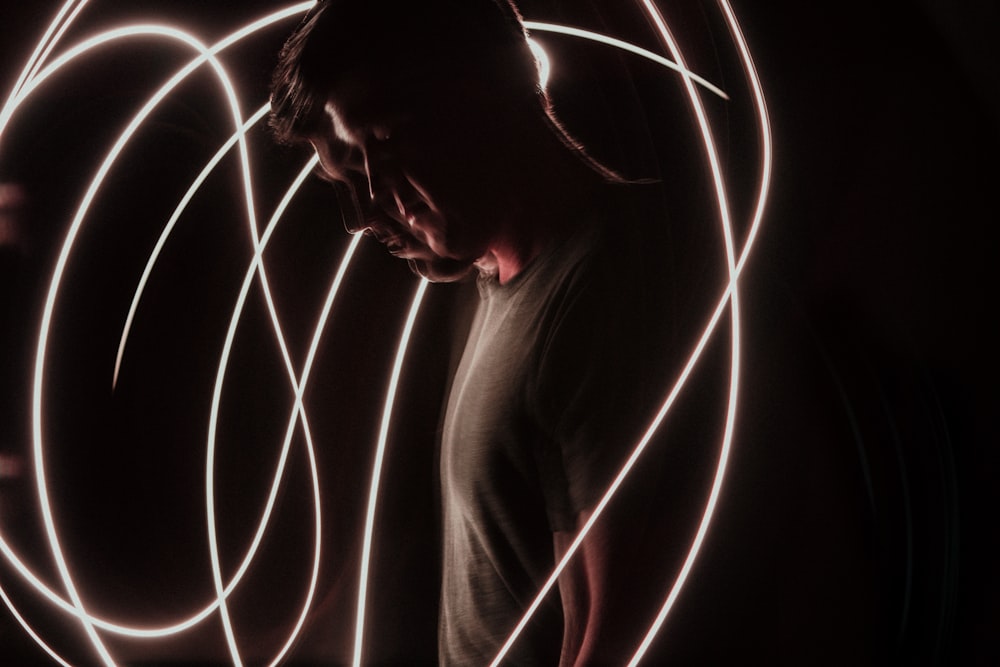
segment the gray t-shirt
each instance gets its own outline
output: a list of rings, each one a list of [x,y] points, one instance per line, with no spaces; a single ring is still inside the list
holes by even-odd
[[[597,222],[540,256],[507,284],[501,285],[492,277],[480,277],[480,302],[450,394],[444,424],[441,459],[443,526],[443,578],[439,644],[442,665],[486,665],[493,659],[554,568],[552,531],[574,531],[578,513],[597,504],[638,437],[636,414],[650,414],[652,402],[644,400],[661,394],[649,391],[644,379],[643,349],[657,329],[647,325],[647,313],[635,312],[637,301],[633,259],[618,251]],[[553,590],[509,655],[509,665],[558,664],[562,634],[562,617],[558,590]]]

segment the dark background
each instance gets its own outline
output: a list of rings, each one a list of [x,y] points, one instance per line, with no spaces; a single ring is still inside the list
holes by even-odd
[[[924,1],[735,4],[763,80],[774,132],[775,172],[765,226],[743,280],[744,387],[728,484],[702,558],[659,640],[678,662],[802,664],[996,664],[1000,659],[995,524],[997,455],[994,281],[988,264],[997,251],[994,201],[1000,133],[995,3]],[[46,412],[47,468],[57,521],[83,597],[95,613],[152,624],[182,617],[213,595],[204,524],[204,437],[216,358],[250,249],[233,160],[209,183],[164,253],[114,393],[109,381],[121,323],[145,257],[189,179],[229,133],[214,80],[201,74],[157,112],[112,180],[74,254],[50,344]],[[61,239],[84,184],[125,118],[187,55],[179,49],[138,44],[104,52],[60,77],[21,113],[0,140],[0,182],[19,186],[23,202],[0,213],[17,221],[21,240],[0,247],[2,366],[0,523],[4,538],[55,588],[58,580],[41,527],[30,457],[30,374],[42,302]],[[322,345],[306,400],[324,491],[324,554],[317,602],[292,663],[345,661],[350,655],[359,528],[385,381],[414,281],[403,267],[366,242]],[[432,660],[435,620],[433,441],[449,360],[445,331],[464,288],[434,285],[419,325],[396,419],[375,559],[367,655],[374,661]],[[657,68],[572,39],[539,36],[556,58],[552,88],[561,116],[598,156],[634,175],[662,178],[677,219],[714,225],[703,168],[675,79]],[[227,380],[217,465],[223,570],[232,571],[255,527],[292,401],[258,287],[253,289]],[[251,663],[274,653],[289,627],[310,564],[311,494],[301,429],[297,431],[275,525],[232,606],[243,650]],[[329,191],[311,182],[265,257],[294,365],[301,365],[317,309],[345,245]],[[714,4],[661,2],[696,70],[732,93],[731,104],[709,101],[739,221],[748,216],[759,151],[745,88]],[[63,43],[130,19],[177,22],[209,43],[275,3],[132,2],[126,10],[93,2]],[[629,2],[524,1],[525,18],[590,27],[660,50],[638,8]],[[110,639],[123,664],[226,661],[221,624],[214,618],[181,638],[140,644]],[[0,83],[6,92],[56,7],[39,2],[1,9]],[[54,614],[3,564],[0,581],[25,615],[74,665],[94,662],[76,627]],[[264,100],[271,62],[292,20],[225,56],[244,99],[244,115]],[[304,156],[272,146],[264,130],[253,133],[256,195],[262,225]],[[0,622],[0,657],[5,664],[45,664],[46,658],[6,612]],[[704,287],[706,301],[719,291],[717,274]]]

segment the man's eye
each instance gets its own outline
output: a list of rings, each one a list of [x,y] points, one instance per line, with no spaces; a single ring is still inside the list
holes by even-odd
[[[372,137],[378,142],[386,142],[390,140],[392,135],[391,131],[386,127],[373,127],[372,130]]]

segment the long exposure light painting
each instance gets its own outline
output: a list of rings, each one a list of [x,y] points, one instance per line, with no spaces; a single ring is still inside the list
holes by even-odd
[[[48,545],[60,582],[48,581],[9,543],[0,525],[0,549],[7,561],[52,612],[75,620],[98,659],[106,665],[121,664],[108,642],[110,635],[149,640],[185,634],[210,619],[219,620],[233,665],[243,665],[238,627],[230,610],[230,597],[244,582],[268,530],[296,431],[302,434],[308,459],[313,509],[311,561],[303,565],[312,573],[287,636],[268,661],[273,665],[287,659],[314,605],[318,572],[323,555],[321,508],[336,513],[337,507],[323,507],[315,449],[324,445],[314,441],[304,401],[321,337],[336,316],[337,298],[362,237],[354,236],[341,260],[315,320],[306,356],[296,368],[269,281],[265,251],[282,217],[316,163],[315,157],[303,164],[263,226],[255,202],[253,176],[262,172],[246,135],[269,110],[262,100],[251,100],[256,110],[244,118],[241,94],[219,56],[271,26],[289,28],[313,3],[290,5],[234,30],[215,44],[206,44],[189,32],[159,22],[111,27],[67,47],[62,43],[72,24],[92,6],[71,0],[63,5],[35,47],[0,112],[0,159],[21,107],[61,71],[85,68],[93,54],[115,50],[127,52],[136,42],[179,45],[188,50],[190,60],[138,107],[102,157],[75,209],[70,213],[42,306],[30,393],[32,418],[31,451],[37,497]],[[206,67],[212,72],[230,122],[229,136],[165,217],[159,238],[135,281],[134,297],[121,318],[124,323],[111,376],[113,386],[128,359],[133,320],[140,309],[157,307],[143,298],[161,251],[178,226],[185,224],[185,211],[207,178],[234,152],[238,157],[246,226],[252,250],[221,341],[203,445],[205,449],[204,504],[214,596],[173,621],[152,623],[137,619],[110,619],[93,614],[61,540],[52,500],[60,491],[51,485],[45,454],[54,446],[47,429],[49,341],[68,264],[75,258],[77,237],[88,223],[94,199],[105,194],[110,172],[120,167],[130,143],[155,111],[187,78]],[[771,170],[770,132],[761,86],[739,24],[727,0],[717,2],[742,67],[759,122],[759,136],[747,139],[761,148],[755,204],[743,240],[735,238],[727,185],[700,88],[726,100],[726,93],[688,68],[682,48],[653,1],[640,0],[635,5],[653,24],[666,55],[657,54],[621,39],[562,25],[528,21],[527,28],[536,35],[550,32],[599,43],[663,65],[665,77],[680,77],[702,142],[706,169],[710,174],[724,246],[728,280],[682,370],[623,468],[493,663],[499,665],[632,468],[642,464],[642,453],[666,417],[727,312],[731,315],[728,403],[715,473],[696,534],[692,536],[686,558],[656,617],[639,621],[649,628],[644,642],[636,648],[630,664],[638,663],[666,619],[694,567],[723,486],[736,420],[741,358],[739,280],[763,217]],[[254,530],[247,538],[238,567],[224,572],[219,550],[216,480],[216,444],[227,375],[253,286],[257,285],[293,399],[291,406],[273,405],[274,411],[288,410],[282,445],[276,451],[269,489]],[[391,452],[391,423],[399,376],[406,363],[407,343],[428,285],[421,281],[416,288],[397,348],[391,376],[381,382],[387,387],[378,439],[373,448],[358,597],[354,639],[354,665],[364,664],[365,633],[378,635],[379,627],[366,628],[365,612],[371,545],[376,530],[381,467]],[[38,632],[0,582],[0,598],[27,634],[58,664],[70,664],[61,652],[61,638]]]

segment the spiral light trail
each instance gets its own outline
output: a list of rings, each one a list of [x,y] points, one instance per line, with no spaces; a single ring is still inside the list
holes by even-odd
[[[218,614],[233,665],[244,664],[228,601],[255,560],[271,521],[296,431],[303,433],[309,468],[313,508],[313,543],[310,579],[288,636],[269,661],[274,665],[287,657],[312,609],[322,552],[320,484],[313,439],[304,402],[320,339],[335,316],[334,305],[361,238],[351,238],[316,319],[307,353],[300,369],[293,362],[268,278],[264,251],[301,185],[317,162],[310,159],[291,183],[262,230],[258,226],[253,183],[253,156],[246,135],[269,111],[266,104],[244,119],[239,92],[218,56],[267,28],[301,15],[312,6],[311,1],[290,5],[243,26],[210,47],[188,32],[162,24],[131,25],[105,30],[64,49],[61,43],[89,2],[70,0],[64,3],[29,57],[0,112],[0,157],[4,154],[5,134],[22,106],[59,71],[84,67],[88,56],[109,49],[124,49],[133,42],[181,45],[192,53],[191,60],[165,81],[128,122],[102,160],[68,225],[52,272],[39,326],[32,390],[32,450],[37,495],[48,543],[65,595],[43,580],[6,541],[0,525],[0,551],[16,573],[57,613],[75,619],[99,660],[108,666],[118,664],[106,642],[107,634],[143,640],[182,634]],[[162,251],[198,192],[227,155],[238,153],[247,227],[253,253],[235,299],[216,370],[205,443],[205,512],[214,597],[179,620],[155,625],[110,620],[90,613],[61,543],[46,468],[46,376],[49,339],[67,266],[77,249],[76,241],[89,216],[92,204],[125,150],[152,114],[188,77],[206,67],[214,74],[232,122],[231,134],[201,170],[168,217],[140,276],[125,319],[112,374],[112,386],[117,386],[137,310],[148,305],[143,298]],[[498,666],[634,466],[678,397],[725,313],[731,313],[730,381],[726,422],[713,484],[687,557],[631,664],[640,660],[667,617],[695,563],[721,492],[733,436],[739,387],[740,349],[739,281],[763,217],[771,172],[771,138],[761,85],[740,27],[727,0],[717,0],[752,94],[760,129],[761,165],[756,204],[741,246],[735,239],[726,184],[698,87],[727,100],[726,92],[687,69],[683,53],[658,8],[651,0],[636,0],[639,7],[648,17],[669,58],[614,37],[566,26],[530,21],[525,24],[532,33],[557,33],[602,44],[651,60],[680,76],[700,134],[716,198],[727,263],[728,281],[684,368],[633,453],[494,661]],[[258,285],[293,397],[268,492],[254,530],[233,573],[224,573],[220,557],[216,507],[216,443],[227,371],[252,288]],[[401,335],[387,389],[373,466],[365,523],[354,648],[354,665],[362,665],[368,576],[382,469],[391,435],[391,417],[408,344],[427,284],[420,280]],[[2,586],[0,598],[30,638],[58,664],[69,665],[56,646],[59,638],[45,637],[31,626]],[[531,46],[543,63],[545,54],[534,40]]]

